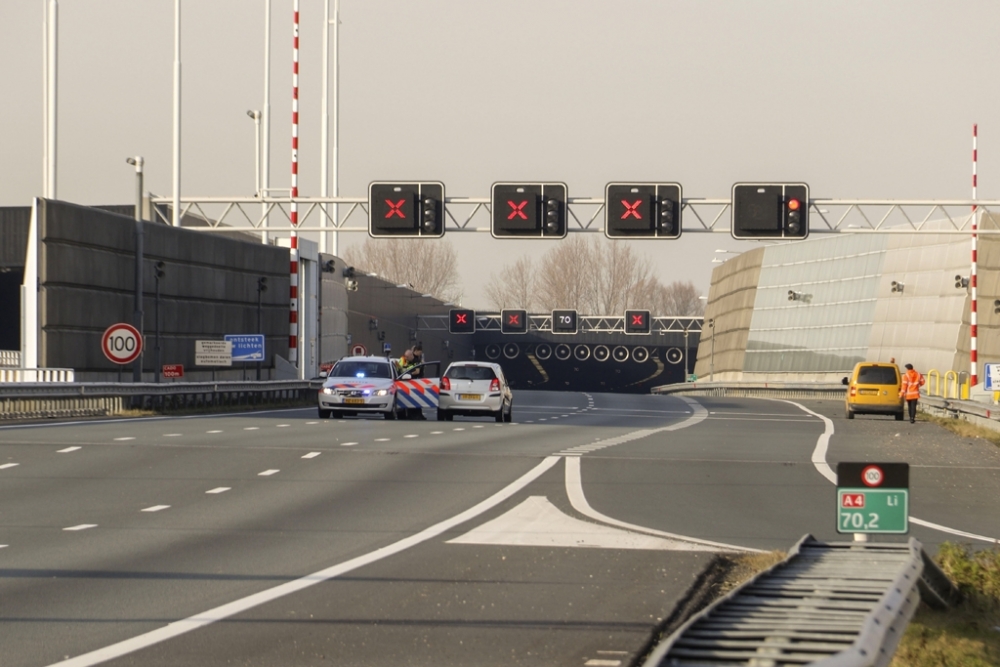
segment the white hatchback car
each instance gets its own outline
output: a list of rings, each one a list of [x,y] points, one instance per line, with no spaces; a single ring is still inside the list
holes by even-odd
[[[318,407],[319,417],[324,419],[332,417],[367,413],[382,414],[386,420],[397,419],[397,411],[395,391],[396,371],[391,361],[383,357],[365,356],[344,358],[334,364],[323,384],[318,396]]]
[[[479,416],[493,416],[497,422],[510,422],[512,418],[512,392],[500,366],[494,363],[465,361],[451,363],[440,379],[439,386],[439,402],[437,416],[438,421],[451,421],[454,415]]]

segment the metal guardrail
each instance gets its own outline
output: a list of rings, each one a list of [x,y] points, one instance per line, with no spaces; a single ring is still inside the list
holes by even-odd
[[[704,382],[699,381],[654,387],[651,392],[655,394],[665,394],[691,396],[792,398],[843,398],[846,390],[843,384],[839,382]]]
[[[787,559],[755,577],[691,618],[652,651],[643,667],[767,665],[771,667],[808,664],[825,667],[881,667],[888,664],[922,596],[932,606],[949,606],[958,600],[958,591],[925,554],[919,541],[911,538],[907,544],[847,543],[823,543],[806,534],[792,549]]]
[[[236,407],[251,407],[262,404],[296,403],[308,400],[322,385],[322,381],[284,381],[169,383],[63,383],[59,384],[29,383],[0,384],[0,420],[113,415],[127,409],[150,409],[163,410]]]

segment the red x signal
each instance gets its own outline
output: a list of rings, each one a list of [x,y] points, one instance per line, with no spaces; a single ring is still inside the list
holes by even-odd
[[[455,313],[455,324],[467,324],[467,313]]]
[[[512,210],[508,216],[508,220],[514,219],[516,217],[520,217],[520,219],[527,220],[527,216],[523,210],[527,204],[527,200],[521,201],[520,204],[516,204],[512,201],[508,200],[508,204]]]
[[[391,208],[388,212],[385,217],[387,219],[392,217],[397,214],[400,218],[405,219],[405,216],[401,209],[405,202],[405,199],[402,199],[395,203],[388,199],[384,201]]]
[[[645,317],[641,314],[632,314],[632,324],[636,326],[644,326],[645,322]]]
[[[636,200],[632,205],[625,199],[620,201],[625,208],[625,212],[621,217],[621,219],[626,219],[631,216],[633,216],[637,219],[643,219],[637,208],[642,204],[642,199]]]
[[[515,313],[508,315],[508,324],[513,325],[520,325],[520,315]]]

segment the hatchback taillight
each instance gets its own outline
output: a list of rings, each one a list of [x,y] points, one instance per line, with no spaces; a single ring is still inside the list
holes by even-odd
[[[450,380],[446,377],[441,377],[439,385],[440,389],[445,390],[451,390],[450,384]]]
[[[491,383],[490,387],[490,391],[499,391],[500,389],[500,384],[498,378],[494,378]]]

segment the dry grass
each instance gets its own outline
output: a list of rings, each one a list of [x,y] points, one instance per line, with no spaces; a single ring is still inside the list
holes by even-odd
[[[936,424],[950,431],[963,438],[976,438],[985,440],[997,446],[1000,446],[1000,432],[994,431],[977,425],[962,419],[955,418],[934,416],[927,413],[921,413],[922,420]]]
[[[772,551],[761,553],[743,553],[726,557],[729,567],[724,578],[719,584],[719,596],[724,595],[737,587],[754,576],[787,558],[787,553],[782,551]]]

